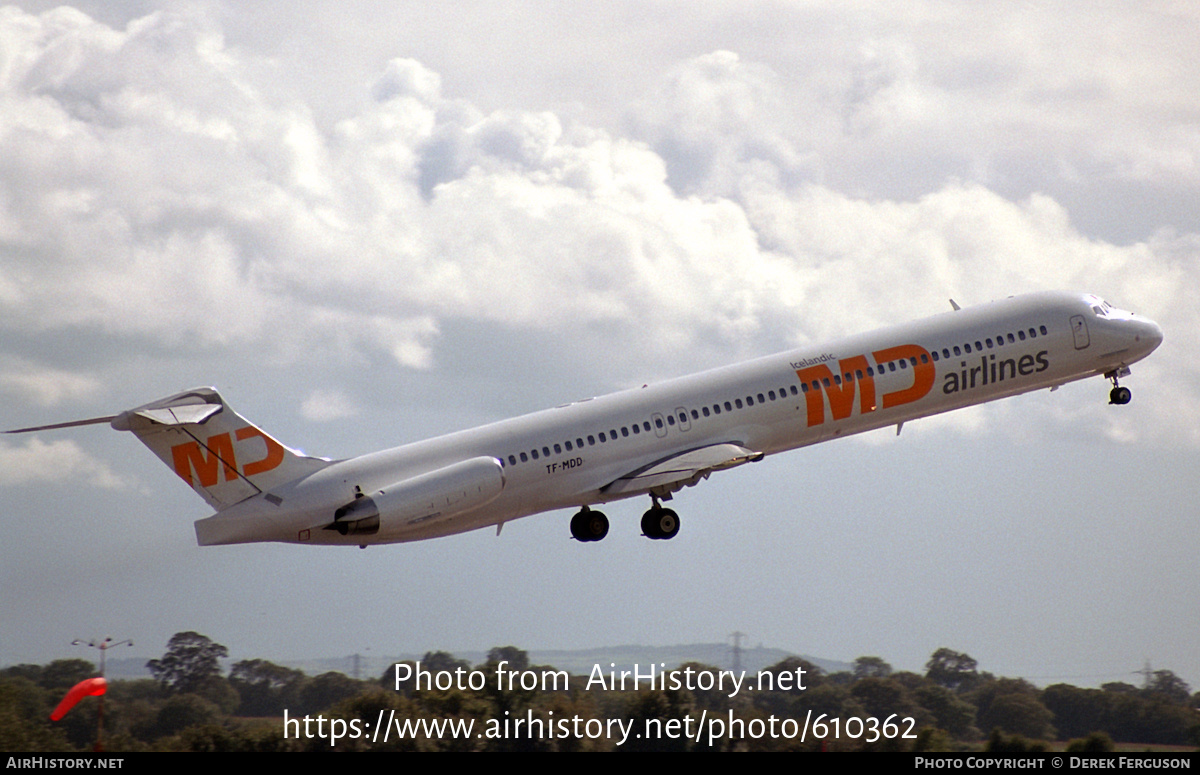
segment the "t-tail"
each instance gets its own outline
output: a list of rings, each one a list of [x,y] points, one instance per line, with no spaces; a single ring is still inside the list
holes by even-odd
[[[131,431],[215,510],[219,511],[248,498],[313,473],[330,464],[328,460],[305,456],[284,446],[230,408],[214,388],[204,387],[179,393],[124,412],[111,420],[113,429]]]
[[[118,415],[10,431],[15,433],[108,422],[113,429],[132,432],[216,511],[220,511],[246,499],[311,474],[329,465],[332,461],[303,455],[284,446],[230,408],[214,388],[201,387],[179,393],[123,412]]]

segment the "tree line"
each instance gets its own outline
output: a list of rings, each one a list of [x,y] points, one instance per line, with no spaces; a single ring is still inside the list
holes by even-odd
[[[472,720],[481,727],[491,719],[629,719],[641,729],[646,721],[735,715],[742,719],[866,718],[912,717],[916,739],[846,739],[808,740],[745,736],[741,739],[628,739],[620,750],[1044,750],[1070,740],[1074,750],[1106,750],[1117,744],[1200,746],[1200,695],[1169,670],[1154,671],[1141,687],[1118,681],[1092,690],[1059,683],[1041,689],[1022,679],[999,677],[980,670],[971,656],[944,647],[932,653],[923,673],[896,671],[879,656],[861,656],[849,671],[828,673],[795,656],[767,668],[788,690],[744,692],[730,698],[727,690],[641,688],[623,691],[585,689],[586,677],[574,676],[569,689],[547,690],[497,686],[490,680],[481,690],[395,687],[392,668],[376,679],[356,680],[336,671],[314,676],[261,659],[239,660],[225,674],[220,665],[228,649],[197,632],[176,633],[163,656],[146,663],[153,678],[111,681],[105,700],[104,743],[108,751],[173,750],[293,751],[330,749],[328,739],[285,736],[281,718],[311,716],[373,722],[383,710],[395,719]],[[98,701],[87,700],[58,723],[49,722],[49,712],[73,684],[95,675],[96,667],[85,659],[66,659],[43,665],[19,665],[0,670],[0,750],[78,752],[92,747],[97,731]],[[567,736],[551,738],[517,734],[500,739],[415,736],[386,743],[342,739],[336,750],[616,750],[616,742],[608,737]],[[475,669],[491,674],[502,661],[509,670],[554,670],[530,664],[526,652],[507,645],[491,649],[484,664],[474,666],[446,652],[427,652],[420,667],[431,672]],[[783,682],[803,668],[804,690]],[[715,672],[720,668],[692,663],[677,669]]]

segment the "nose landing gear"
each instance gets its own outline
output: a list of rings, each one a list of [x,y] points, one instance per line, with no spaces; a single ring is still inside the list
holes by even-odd
[[[1131,373],[1127,366],[1121,369],[1110,372],[1104,375],[1113,383],[1113,387],[1110,393],[1110,405],[1123,405],[1128,404],[1131,400],[1131,392],[1128,388],[1119,386],[1118,377],[1127,376]]]

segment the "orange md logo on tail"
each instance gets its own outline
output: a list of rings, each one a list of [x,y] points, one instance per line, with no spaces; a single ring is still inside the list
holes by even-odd
[[[238,467],[233,440],[229,432],[223,432],[209,437],[203,447],[196,440],[171,447],[174,468],[177,474],[193,488],[197,486],[207,488],[217,485],[223,469],[225,481],[232,481],[238,478]],[[247,463],[241,469],[241,473],[247,478],[275,469],[283,462],[285,452],[283,447],[260,430],[251,426],[236,429],[233,436],[239,442],[261,437],[267,450],[265,456]]]

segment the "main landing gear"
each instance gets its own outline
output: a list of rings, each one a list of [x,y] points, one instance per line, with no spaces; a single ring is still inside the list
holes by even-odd
[[[580,511],[573,516],[570,523],[571,532],[573,537],[582,542],[599,541],[607,535],[609,528],[609,521],[603,513],[591,510],[587,506],[583,506]]]
[[[641,522],[642,533],[647,537],[656,540],[672,539],[679,531],[680,523],[677,513],[660,505],[657,498],[652,496],[653,505],[643,516]],[[607,516],[584,505],[571,519],[570,526],[572,537],[582,542],[592,542],[601,540],[607,535],[609,527]]]
[[[678,516],[673,510],[662,507],[656,498],[652,495],[653,506],[643,514],[641,525],[644,536],[656,540],[664,540],[673,538],[679,532],[680,524]]]
[[[1129,388],[1121,387],[1118,382],[1119,377],[1127,376],[1131,373],[1127,366],[1121,369],[1110,372],[1104,375],[1113,383],[1113,387],[1110,393],[1110,405],[1123,405],[1128,404],[1131,400],[1131,392]]]

